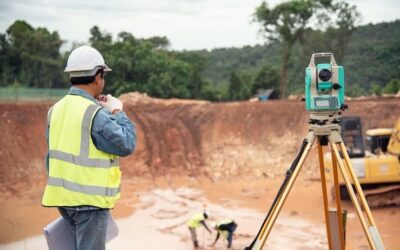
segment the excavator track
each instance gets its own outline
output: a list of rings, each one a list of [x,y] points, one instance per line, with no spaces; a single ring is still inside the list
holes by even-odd
[[[394,185],[392,186],[387,186],[369,190],[364,191],[364,194],[368,204],[371,208],[378,208],[388,206],[400,206],[400,185]]]
[[[392,185],[386,186],[376,187],[372,189],[365,189],[363,186],[363,192],[368,204],[370,208],[378,208],[388,206],[400,206],[400,185]],[[345,185],[340,185],[340,194],[341,200],[350,200],[350,196]],[[334,187],[331,187],[331,193],[334,200],[336,195],[335,192]],[[353,189],[354,191],[354,186]]]

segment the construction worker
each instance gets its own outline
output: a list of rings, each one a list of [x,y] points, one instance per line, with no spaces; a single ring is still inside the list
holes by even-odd
[[[106,64],[101,54],[94,48],[87,46],[82,46],[73,50],[69,56],[65,72],[69,73],[72,86],[68,94],[50,108],[47,117],[47,124],[46,135],[48,146],[48,152],[46,158],[46,166],[48,174],[48,179],[41,205],[48,207],[57,207],[60,213],[66,220],[74,236],[75,250],[101,250],[105,248],[107,224],[109,215],[109,209],[113,208],[120,195],[120,186],[121,174],[118,157],[130,155],[134,150],[136,143],[136,134],[135,127],[123,111],[123,105],[120,100],[110,95],[98,101],[105,84],[105,73],[112,71]]]
[[[210,234],[212,233],[205,222],[205,221],[209,216],[207,212],[205,211],[203,212],[198,213],[191,217],[187,223],[187,225],[189,229],[193,243],[195,248],[197,248],[199,247],[198,242],[196,229],[200,227],[200,225],[203,225]]]
[[[215,240],[211,246],[214,246],[218,240],[221,234],[228,242],[227,248],[231,248],[233,239],[233,234],[237,227],[237,224],[231,219],[225,219],[218,222],[214,225],[214,229],[217,230],[217,235]]]

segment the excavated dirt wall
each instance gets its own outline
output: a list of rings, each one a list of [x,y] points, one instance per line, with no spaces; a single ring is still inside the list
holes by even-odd
[[[299,101],[287,101],[215,103],[198,101],[162,100],[130,94],[121,97],[125,105],[124,109],[137,126],[137,148],[136,153],[121,160],[124,179],[136,176],[142,176],[146,178],[153,178],[165,175],[173,175],[208,176],[214,180],[230,176],[259,176],[272,177],[284,174],[284,170],[290,165],[307,131],[307,114],[304,108],[304,103]],[[53,104],[49,102],[38,103],[0,103],[0,130],[2,134],[0,138],[0,191],[3,198],[21,195],[36,187],[43,187],[46,177],[44,169],[44,158],[46,150],[45,135],[45,126],[47,110]],[[349,102],[349,109],[343,114],[361,116],[364,130],[377,127],[392,127],[396,117],[400,116],[400,98],[388,98],[353,101]],[[316,154],[312,152],[307,162],[304,175],[309,178],[317,177]]]

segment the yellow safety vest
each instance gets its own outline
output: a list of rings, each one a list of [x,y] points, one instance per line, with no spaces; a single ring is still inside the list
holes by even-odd
[[[200,226],[200,222],[205,220],[204,214],[203,213],[199,213],[197,214],[196,214],[192,217],[191,218],[187,223],[187,226],[191,228],[198,228]]]
[[[117,199],[120,197],[120,184],[121,174],[117,156],[103,152],[97,149],[94,144],[91,137],[91,129],[93,118],[97,112],[101,107],[90,100],[77,95],[67,95],[54,105],[50,110],[48,115],[49,133],[49,175],[42,201],[42,205],[47,206],[75,206],[88,205],[103,208],[113,208]]]

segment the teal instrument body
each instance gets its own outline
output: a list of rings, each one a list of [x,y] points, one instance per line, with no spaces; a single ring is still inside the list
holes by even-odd
[[[332,53],[318,53],[312,55],[309,66],[305,69],[305,98],[307,111],[330,111],[341,110],[344,104],[344,92],[345,88],[344,73],[344,67],[336,65],[336,63]],[[323,63],[315,65],[315,57],[330,57],[330,63]]]

